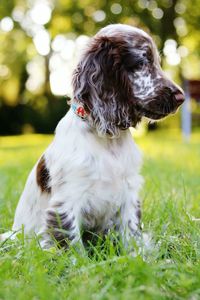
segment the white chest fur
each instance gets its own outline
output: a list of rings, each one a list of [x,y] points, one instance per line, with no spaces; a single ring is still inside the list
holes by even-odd
[[[58,124],[55,137],[52,143],[45,152],[43,158],[48,171],[50,192],[42,191],[36,180],[37,164],[33,169],[29,176],[17,207],[13,226],[13,230],[18,231],[24,226],[25,233],[45,231],[50,221],[46,217],[49,211],[53,211],[55,213],[50,215],[55,217],[50,225],[56,225],[56,214],[58,213],[65,227],[73,222],[72,228],[75,228],[71,236],[75,236],[77,241],[80,237],[80,228],[93,229],[98,228],[102,232],[110,228],[112,224],[116,225],[119,211],[123,226],[129,226],[131,231],[136,230],[139,220],[137,216],[138,207],[138,193],[142,183],[142,178],[139,174],[141,163],[141,155],[128,130],[122,132],[119,138],[112,139],[98,136],[90,127],[70,110],[67,114]]]
[[[87,127],[87,124],[81,120],[70,111],[61,121],[58,125],[54,142],[48,149],[45,156],[50,169],[52,192],[59,194],[59,201],[64,202],[67,208],[72,208],[78,211],[84,210],[88,213],[92,212],[96,217],[96,219],[108,219],[113,216],[128,198],[132,198],[137,194],[142,182],[139,172],[141,163],[141,155],[135,144],[129,131],[124,131],[119,138],[113,139],[99,137]]]

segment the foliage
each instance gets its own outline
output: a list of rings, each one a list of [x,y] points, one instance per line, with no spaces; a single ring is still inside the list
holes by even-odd
[[[78,254],[73,248],[69,252],[55,251],[43,252],[35,239],[27,243],[22,235],[16,242],[7,242],[0,246],[0,299],[79,299],[141,299],[199,299],[200,271],[200,245],[199,222],[192,220],[191,216],[198,218],[200,214],[199,200],[200,190],[199,180],[200,148],[200,132],[193,134],[191,144],[184,144],[177,133],[168,130],[149,134],[148,136],[137,138],[137,142],[143,150],[145,159],[143,170],[146,182],[142,195],[143,201],[143,230],[152,234],[155,243],[153,251],[146,255],[145,259],[140,255],[134,258],[123,251],[120,256],[117,256],[111,240],[107,241],[104,249],[97,248],[92,257]],[[2,231],[11,228],[15,207],[30,169],[52,138],[51,136],[27,135],[29,136],[0,138],[0,175],[2,179],[0,189],[0,226]]]
[[[69,0],[1,0],[0,5],[0,124],[1,129],[0,134],[11,133],[19,133],[28,129],[38,131],[49,132],[54,129],[55,121],[61,117],[61,111],[63,107],[63,98],[58,97],[58,92],[53,90],[51,76],[55,68],[55,62],[57,58],[57,65],[60,57],[52,45],[56,37],[64,37],[68,40],[75,40],[78,35],[93,35],[99,29],[108,24],[120,22],[140,27],[152,34],[161,52],[165,52],[162,63],[169,75],[180,82],[181,77],[200,78],[200,46],[199,30],[200,18],[199,14],[200,4],[198,0],[189,1],[185,0],[126,0],[110,1],[100,0],[95,1],[89,0],[79,0],[75,1]],[[52,80],[63,81],[63,85],[69,85],[68,71],[75,63],[70,60],[60,63],[63,68],[63,76],[56,72]],[[41,124],[44,117],[49,125],[42,128]],[[47,109],[50,113],[45,116],[40,112]],[[52,59],[57,53],[57,56],[52,67]],[[59,95],[64,97],[66,93],[65,89]],[[58,111],[55,115],[54,106],[58,106]],[[166,46],[167,41],[171,46],[170,50]],[[38,33],[41,33],[39,42],[37,41]],[[71,50],[66,48],[64,56]],[[31,121],[28,114],[31,113]],[[76,46],[78,52],[80,47]]]

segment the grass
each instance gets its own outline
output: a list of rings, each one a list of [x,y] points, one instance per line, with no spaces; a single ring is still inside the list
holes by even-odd
[[[139,255],[134,258],[124,252],[118,257],[111,242],[108,238],[104,249],[96,249],[93,257],[82,256],[72,248],[68,252],[58,251],[43,252],[39,247],[36,239],[26,243],[22,235],[14,242],[9,241],[0,246],[0,299],[12,300],[31,299],[49,299],[126,299],[186,299],[193,300],[200,299],[200,222],[193,220],[191,216],[198,218],[200,213],[200,133],[195,133],[190,143],[183,143],[177,133],[161,131],[136,139],[144,154],[144,166],[142,171],[146,181],[141,197],[143,201],[143,215],[144,231],[151,232],[154,238],[155,250],[144,259]],[[2,232],[11,228],[15,208],[19,197],[30,169],[51,140],[53,136],[31,135],[29,136],[5,137],[0,138],[0,228]]]

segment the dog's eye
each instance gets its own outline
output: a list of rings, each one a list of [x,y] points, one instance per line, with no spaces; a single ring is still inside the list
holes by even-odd
[[[147,62],[144,60],[140,60],[136,63],[135,67],[138,69],[139,69],[143,68],[146,64]]]
[[[152,53],[150,49],[147,49],[147,51],[141,55],[150,63],[154,62],[153,61],[153,57]]]
[[[128,55],[127,54],[124,56],[123,61],[125,65],[127,70],[130,72],[134,72],[136,70],[141,70],[147,63],[147,59],[144,57],[140,55],[137,54],[139,53],[133,54],[135,53],[132,53]]]
[[[142,67],[146,64],[144,63],[146,62],[143,61],[139,62],[138,66],[141,67]]]

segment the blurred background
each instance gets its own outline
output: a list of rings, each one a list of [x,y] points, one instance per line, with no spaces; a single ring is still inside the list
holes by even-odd
[[[200,0],[173,0],[99,0],[93,1],[87,0],[0,0],[0,135],[6,135],[37,132],[38,133],[52,133],[57,123],[67,110],[66,96],[71,96],[71,74],[81,52],[90,37],[104,26],[113,23],[124,23],[139,27],[150,33],[153,37],[159,49],[162,61],[162,66],[169,76],[179,84],[183,86],[186,92],[188,101],[184,109],[183,118],[187,132],[192,113],[192,125],[194,130],[200,126],[200,87],[199,83],[200,77]],[[155,126],[148,126],[152,129],[167,128],[181,128],[181,112]]]

